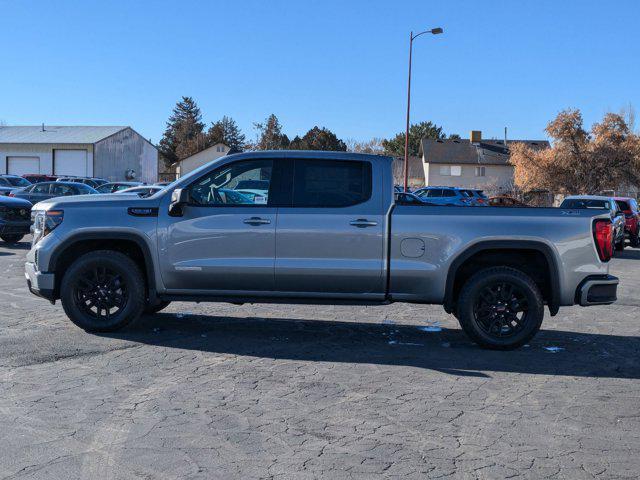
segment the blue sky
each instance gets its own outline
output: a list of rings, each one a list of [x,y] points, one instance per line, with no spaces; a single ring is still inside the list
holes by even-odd
[[[407,42],[409,31],[442,26],[445,35],[421,37],[414,45],[412,120],[433,120],[448,132],[467,136],[470,129],[481,129],[484,137],[502,137],[504,127],[508,125],[510,138],[544,138],[544,126],[558,111],[570,107],[581,108],[588,126],[609,110],[617,111],[630,104],[640,109],[640,2],[634,0],[607,2],[591,0],[451,1],[278,1],[62,1],[0,0],[0,119],[10,125],[49,124],[129,125],[157,143],[173,106],[182,95],[194,96],[208,122],[230,114],[251,139],[255,136],[252,124],[275,112],[291,137],[316,125],[330,127],[340,138],[386,137],[403,130],[406,95]]]

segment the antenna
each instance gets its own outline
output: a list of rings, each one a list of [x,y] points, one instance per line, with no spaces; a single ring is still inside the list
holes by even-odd
[[[43,122],[42,125],[42,132],[45,132],[45,127]]]

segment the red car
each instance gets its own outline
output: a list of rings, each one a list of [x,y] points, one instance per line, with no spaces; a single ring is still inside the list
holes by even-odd
[[[45,182],[56,181],[58,177],[54,175],[38,174],[25,174],[21,176],[28,180],[32,183],[41,183]]]
[[[640,213],[637,200],[633,198],[623,197],[615,197],[615,200],[619,207],[623,212],[625,216],[625,232],[629,239],[632,247],[640,247]]]

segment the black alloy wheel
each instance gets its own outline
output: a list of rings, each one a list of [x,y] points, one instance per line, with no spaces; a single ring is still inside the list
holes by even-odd
[[[524,292],[517,286],[511,283],[503,282],[495,282],[484,287],[479,293],[474,309],[475,320],[479,327],[489,335],[501,338],[515,335],[522,330],[527,321],[527,316],[529,311],[527,298]]]
[[[126,283],[122,275],[105,266],[93,265],[83,271],[76,277],[76,281],[73,287],[73,296],[76,307],[89,316],[98,321],[103,320],[107,322],[125,308],[129,298],[129,294]]]

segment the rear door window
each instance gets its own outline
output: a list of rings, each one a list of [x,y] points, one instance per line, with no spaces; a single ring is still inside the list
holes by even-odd
[[[51,184],[46,183],[48,184],[36,184],[33,188],[30,193],[39,194],[48,194],[49,192],[50,186]]]
[[[372,171],[370,162],[352,161],[341,161],[306,159],[297,159],[294,164],[294,182],[293,207],[346,207],[365,202],[371,197],[372,187]]]
[[[442,197],[442,190],[440,189],[428,189],[425,196],[429,198],[438,198]]]
[[[442,197],[457,197],[456,192],[455,190],[447,189],[443,189],[442,192]]]

